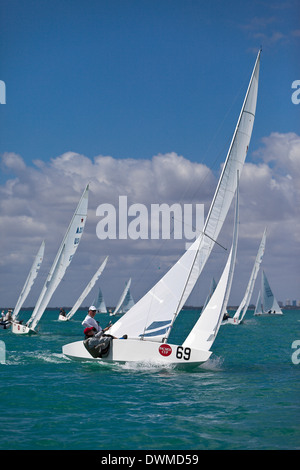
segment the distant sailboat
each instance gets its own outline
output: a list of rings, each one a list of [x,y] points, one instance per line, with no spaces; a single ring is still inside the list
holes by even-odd
[[[204,226],[203,231],[196,240],[174,265],[153,288],[148,291],[143,297],[108,330],[111,335],[120,338],[126,335],[127,339],[113,339],[111,348],[105,358],[97,358],[91,354],[83,341],[79,341],[63,346],[63,353],[70,358],[118,362],[127,362],[152,361],[165,364],[180,365],[198,365],[207,361],[212,353],[210,349],[216,337],[222,318],[223,308],[226,302],[234,252],[232,248],[223,273],[214,294],[207,306],[211,314],[204,312],[186,340],[182,345],[166,344],[174,323],[177,317],[195,285],[207,261],[225,220],[237,187],[237,172],[241,173],[245,160],[252,132],[255,115],[258,85],[260,55],[259,51],[238,121],[213,199]]]
[[[62,279],[79,245],[83,232],[87,215],[88,203],[88,185],[87,185],[80,200],[76,210],[58,251],[38,300],[31,316],[25,326],[14,322],[12,325],[12,332],[16,334],[34,334],[36,333],[35,329],[43,314],[51,298]]]
[[[101,288],[99,287],[97,296],[93,303],[93,304],[96,308],[97,312],[102,313],[107,313],[107,309],[103,294],[102,293]]]
[[[251,274],[246,290],[244,297],[235,314],[233,318],[229,318],[222,323],[225,324],[232,324],[236,325],[240,324],[243,320],[247,312],[252,295],[255,283],[257,276],[263,257],[265,249],[266,239],[266,228],[263,234],[257,254]]]
[[[96,272],[79,297],[70,311],[65,317],[60,315],[59,318],[60,321],[67,321],[71,319],[75,314],[80,306],[91,290],[101,275],[107,263],[108,257],[109,256],[107,256],[104,261],[97,270]]]
[[[16,321],[18,315],[20,310],[24,303],[29,293],[38,274],[40,267],[42,263],[44,254],[45,246],[45,242],[43,241],[37,253],[27,278],[24,285],[17,302],[12,315],[12,321]]]
[[[263,270],[262,274],[261,297],[258,301],[258,304],[256,309],[254,315],[282,315],[283,313],[272,291],[265,273]]]
[[[134,301],[130,292],[131,280],[132,279],[129,279],[121,296],[114,311],[110,314],[110,316],[114,316],[118,314],[123,314],[127,312],[134,305]]]

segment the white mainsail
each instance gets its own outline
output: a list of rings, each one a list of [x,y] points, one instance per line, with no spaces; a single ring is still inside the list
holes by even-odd
[[[224,270],[217,286],[207,305],[201,314],[199,319],[184,342],[182,346],[205,351],[209,351],[218,333],[227,305],[231,289],[235,265],[238,239],[239,215],[238,186],[237,189],[235,215],[232,246]]]
[[[244,297],[235,314],[233,318],[233,323],[238,324],[242,321],[248,309],[255,283],[260,267],[263,257],[265,249],[266,239],[266,229],[265,229],[261,240],[257,254],[251,274],[245,293]]]
[[[96,310],[100,313],[107,313],[107,309],[103,295],[100,287],[99,286],[97,298],[94,300],[93,304],[96,308]]]
[[[115,309],[110,315],[113,316],[117,315],[119,313],[123,313],[126,311],[124,310],[121,311],[121,309],[125,301],[126,297],[130,291],[129,291],[131,284],[131,280],[130,278],[126,285],[124,291],[123,291]]]
[[[236,176],[238,171],[240,176],[244,164],[250,141],[254,122],[257,98],[260,58],[261,51],[259,51],[238,121],[209,212],[204,227],[203,232],[177,262],[149,292],[143,297],[120,319],[110,329],[111,335],[120,336],[126,334],[131,338],[149,339],[153,341],[162,341],[167,339],[174,321],[191,292],[204,267],[222,227],[236,190],[237,183]]]
[[[42,316],[51,298],[62,279],[79,245],[82,235],[87,217],[88,201],[88,195],[89,185],[87,185],[82,195],[76,210],[71,221],[67,231],[63,239],[47,278],[36,305],[32,314],[26,325],[29,329],[34,330]]]
[[[265,272],[263,270],[262,275],[262,297],[263,313],[272,314],[283,314],[281,309],[272,291],[266,276]]]
[[[12,320],[15,321],[19,313],[19,312],[27,297],[38,274],[38,272],[42,263],[44,254],[45,246],[45,242],[43,241],[38,251],[34,260],[31,268],[21,292],[18,299],[12,315]]]
[[[79,297],[70,311],[66,316],[67,320],[70,320],[74,315],[77,311],[80,306],[91,290],[101,275],[107,263],[108,257],[109,256],[107,256],[104,261],[97,270],[96,272]]]

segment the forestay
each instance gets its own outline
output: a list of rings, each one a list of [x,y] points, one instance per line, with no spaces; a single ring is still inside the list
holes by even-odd
[[[261,51],[259,51],[244,101],[238,121],[209,212],[205,223],[203,232],[178,261],[148,293],[143,297],[120,319],[113,325],[110,331],[115,336],[121,336],[126,334],[131,338],[149,339],[153,341],[162,341],[167,339],[174,321],[191,292],[204,267],[222,227],[232,201],[237,185],[236,176],[238,171],[240,176],[249,146],[254,122],[257,98],[259,71],[260,55]]]

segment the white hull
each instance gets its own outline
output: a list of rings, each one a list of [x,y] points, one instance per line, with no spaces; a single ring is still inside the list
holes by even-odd
[[[68,318],[66,316],[60,315],[59,314],[58,321],[62,321],[63,322],[68,321]]]
[[[211,351],[203,351],[195,349],[187,348],[180,346],[147,341],[128,339],[113,339],[108,356],[104,358],[93,358],[84,346],[83,341],[74,342],[63,346],[62,350],[64,355],[73,359],[98,361],[99,362],[111,362],[124,363],[133,362],[138,363],[142,362],[166,365],[191,365],[196,366],[202,364],[208,360],[212,353]]]
[[[14,334],[23,335],[30,335],[37,334],[36,331],[33,330],[25,325],[21,325],[23,324],[13,322],[12,325],[12,331]]]

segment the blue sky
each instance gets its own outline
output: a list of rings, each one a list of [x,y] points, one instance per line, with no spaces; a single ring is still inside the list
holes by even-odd
[[[17,284],[20,290],[33,256],[46,232],[45,211],[50,220],[59,219],[51,207],[42,205],[46,190],[48,195],[63,194],[64,209],[61,200],[52,204],[66,214],[57,233],[61,237],[86,183],[96,172],[95,156],[110,156],[98,173],[109,175],[118,195],[130,193],[133,202],[151,202],[150,195],[146,196],[147,177],[145,167],[154,168],[156,155],[166,155],[179,166],[181,155],[187,169],[196,175],[196,165],[202,164],[216,176],[225,158],[259,47],[263,48],[256,120],[247,161],[244,201],[254,196],[250,184],[256,169],[272,191],[259,190],[251,207],[257,207],[263,193],[265,213],[249,213],[252,224],[247,233],[241,233],[241,245],[249,256],[254,256],[266,219],[270,219],[269,253],[266,262],[271,271],[276,265],[285,266],[288,274],[284,283],[278,273],[273,271],[275,287],[279,290],[279,299],[300,298],[297,285],[299,270],[294,258],[298,248],[295,232],[299,214],[293,206],[299,201],[297,171],[299,167],[299,108],[291,102],[292,82],[300,78],[299,61],[300,30],[299,21],[299,0],[266,2],[170,0],[130,1],[108,0],[36,1],[0,0],[0,79],[6,83],[6,104],[0,106],[1,204],[0,215],[7,223],[1,234],[3,254],[0,269],[9,274],[2,285],[1,298],[9,304],[13,304],[16,293],[9,285]],[[95,244],[95,209],[104,197],[109,202],[110,187],[103,195],[94,186],[94,200],[91,195],[91,225],[86,230]],[[124,166],[133,161],[141,177],[145,192],[133,182],[134,192],[125,178]],[[122,260],[119,291],[136,267],[137,253],[129,251],[133,258]],[[78,267],[84,265],[87,277],[96,270],[92,255],[82,242],[82,258],[78,255]],[[291,234],[288,253],[278,233],[278,219],[283,219]],[[52,261],[60,241],[52,232],[48,262]],[[208,203],[211,199],[215,186],[212,176],[202,201]],[[108,297],[111,304],[117,300],[113,288],[107,284]],[[58,292],[57,303],[72,304],[71,293],[65,303],[62,293]],[[136,297],[152,286],[152,279],[147,279],[145,286],[136,292]],[[170,181],[166,199],[176,201]],[[251,269],[250,262],[241,276],[245,283]],[[108,272],[114,273],[119,265],[116,259]],[[239,288],[233,288],[234,301],[238,302]],[[213,268],[207,277],[203,292],[208,288]],[[41,184],[40,192],[32,189],[38,180]],[[103,256],[116,250],[107,246]],[[161,175],[171,175],[166,166]],[[76,277],[79,289],[83,281]],[[40,197],[40,208],[34,205]],[[273,201],[278,201],[276,214]],[[23,245],[24,234],[29,240]],[[174,262],[178,257],[178,252],[174,253]],[[15,231],[14,225],[23,229]]]
[[[231,133],[258,48],[263,45],[262,85],[260,91],[264,101],[260,104],[253,143],[273,131],[283,132],[299,130],[298,109],[291,104],[291,81],[298,77],[299,67],[296,52],[300,37],[296,2],[182,1],[118,1],[114,0],[104,1],[31,1],[1,0],[1,79],[5,81],[7,89],[7,106],[1,108],[1,152],[12,151],[19,153],[28,163],[37,158],[45,161],[66,151],[72,150],[92,157],[100,153],[120,158],[149,158],[159,152],[175,151],[193,161],[214,158],[207,151],[225,115],[232,110],[219,136],[220,141]]]

